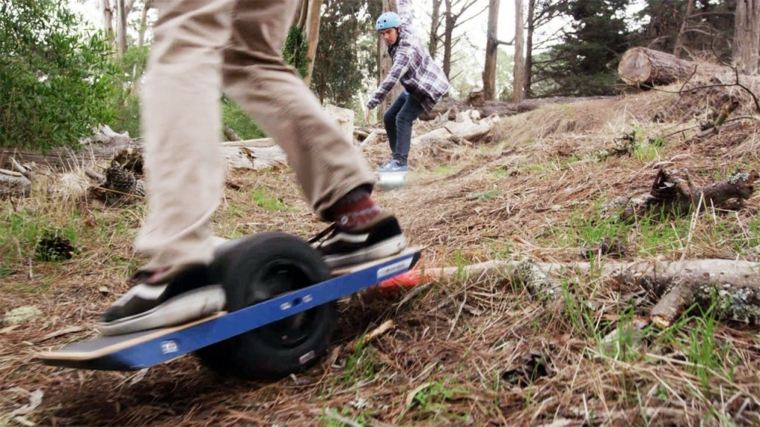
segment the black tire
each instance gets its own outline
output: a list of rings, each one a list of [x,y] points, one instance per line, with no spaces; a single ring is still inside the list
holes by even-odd
[[[337,311],[334,302],[306,311],[197,351],[203,363],[213,369],[222,373],[245,378],[278,378],[304,369],[315,364],[326,351],[336,324]],[[329,279],[330,275],[329,269],[315,250],[299,238],[283,233],[262,233],[242,240],[230,246],[218,255],[213,268],[222,276],[227,299],[227,310],[231,312],[268,299],[282,293],[302,288]]]

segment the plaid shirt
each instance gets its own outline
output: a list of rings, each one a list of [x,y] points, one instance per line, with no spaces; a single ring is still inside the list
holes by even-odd
[[[430,112],[439,99],[449,91],[449,82],[444,74],[434,61],[415,33],[412,24],[411,0],[397,0],[399,13],[402,22],[397,43],[388,48],[393,64],[387,76],[379,86],[367,103],[367,109],[372,109],[383,100],[399,80],[407,92],[420,102],[424,110]]]

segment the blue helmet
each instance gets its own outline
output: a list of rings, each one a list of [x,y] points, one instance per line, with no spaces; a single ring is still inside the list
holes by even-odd
[[[401,18],[397,13],[393,12],[385,12],[376,20],[376,30],[380,31],[391,28],[396,28],[401,26]]]

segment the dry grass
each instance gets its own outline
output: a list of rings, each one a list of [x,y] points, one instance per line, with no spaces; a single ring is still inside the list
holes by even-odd
[[[41,346],[56,345],[93,335],[93,320],[125,287],[123,278],[140,263],[129,247],[142,216],[142,207],[111,209],[45,196],[45,182],[39,181],[32,199],[0,205],[0,219],[18,224],[0,237],[0,312],[24,305],[36,305],[45,315],[18,326],[0,325],[0,420],[29,401],[27,391],[44,390],[42,405],[24,417],[39,424],[86,425],[373,425],[755,425],[760,423],[760,344],[756,327],[722,322],[696,309],[667,331],[631,327],[653,304],[641,290],[601,281],[596,276],[567,277],[561,306],[543,306],[518,285],[504,280],[471,278],[435,283],[404,295],[362,295],[342,304],[339,326],[330,355],[310,371],[271,383],[245,382],[216,376],[189,357],[139,373],[88,372],[49,368],[30,362],[31,351]],[[652,217],[629,225],[615,221],[613,200],[647,191],[659,164],[688,167],[699,185],[725,178],[737,168],[760,170],[760,123],[750,120],[731,122],[718,134],[696,141],[693,129],[673,134],[694,125],[698,99],[680,99],[690,106],[677,115],[678,121],[653,123],[655,112],[678,108],[675,97],[664,92],[561,106],[551,106],[503,120],[489,143],[475,146],[448,145],[413,154],[410,184],[399,190],[376,193],[381,204],[399,215],[413,244],[424,245],[426,265],[459,265],[496,258],[528,257],[549,261],[572,261],[604,237],[615,236],[625,241],[627,258],[721,257],[757,260],[760,255],[760,223],[756,215],[760,197],[756,194],[740,212],[706,212],[695,219]],[[237,173],[227,178],[241,187],[229,190],[214,223],[219,234],[231,237],[269,230],[285,230],[305,237],[321,229],[286,169],[254,174]],[[70,228],[80,250],[73,260],[53,264],[34,260],[34,237],[43,227]],[[598,160],[595,154],[629,131],[634,132],[638,148],[629,156]],[[367,343],[363,336],[389,318],[395,327]],[[379,163],[388,153],[380,143],[364,150],[371,162]],[[84,330],[45,338],[74,325],[84,325]]]

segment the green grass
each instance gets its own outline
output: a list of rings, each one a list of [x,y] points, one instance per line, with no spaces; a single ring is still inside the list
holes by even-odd
[[[632,231],[636,233],[638,252],[639,256],[656,256],[660,254],[664,254],[678,250],[682,248],[686,245],[690,224],[690,219],[688,216],[684,217],[671,217],[664,215],[653,214],[638,219]]]
[[[467,389],[459,385],[451,383],[447,380],[442,381],[436,381],[424,384],[418,389],[412,398],[407,411],[411,412],[411,417],[416,421],[430,421],[440,423],[457,423],[466,422],[469,417],[467,413],[463,413],[452,410],[447,403],[468,395]]]
[[[355,344],[352,354],[347,358],[345,368],[341,379],[346,384],[353,385],[363,381],[372,380],[380,369],[375,358],[371,347],[367,347],[364,341],[364,337],[361,337]]]
[[[438,175],[445,176],[450,174],[454,171],[454,167],[450,165],[440,165],[433,168],[432,173],[436,175]]]
[[[353,416],[350,409],[344,408],[339,411],[332,408],[325,408],[322,412],[320,419],[321,422],[324,427],[344,427],[348,424],[334,416],[330,416],[330,412],[336,414],[345,419],[362,426],[370,425],[372,421],[371,415],[364,411],[360,411],[358,415]]]
[[[639,330],[634,323],[635,315],[635,311],[632,306],[621,314],[617,322],[613,331],[603,339],[597,341],[597,347],[601,353],[615,360],[629,362],[640,359],[642,355],[639,343],[652,332],[650,325]]]
[[[469,193],[465,198],[472,200],[476,199],[479,200],[492,200],[496,198],[500,195],[501,191],[498,189],[493,189],[477,192]]]
[[[660,160],[665,142],[661,137],[646,138],[644,130],[640,128],[635,128],[635,143],[632,155],[636,160],[643,162],[650,162],[656,160]]]
[[[53,218],[47,213],[24,209],[16,211],[7,211],[0,216],[0,253],[4,262],[10,264],[33,255],[36,244],[41,237],[48,235],[56,235],[67,239],[76,247],[82,227],[82,223],[78,215],[73,212],[62,218]]]
[[[251,194],[251,200],[258,206],[269,211],[290,211],[294,209],[286,203],[280,198],[275,196],[265,189],[257,188]]]
[[[601,332],[599,328],[600,324],[597,320],[596,311],[588,302],[593,299],[594,290],[592,288],[590,296],[584,295],[584,289],[563,279],[562,286],[562,297],[564,301],[564,309],[563,313],[569,323],[572,330],[579,335],[598,341],[602,338]]]
[[[496,239],[489,238],[485,238],[484,241],[488,249],[489,259],[493,259],[500,260],[509,259],[513,253],[514,249],[511,241]]]
[[[510,174],[510,169],[502,166],[498,167],[490,170],[489,173],[492,177],[499,179],[507,178]]]

